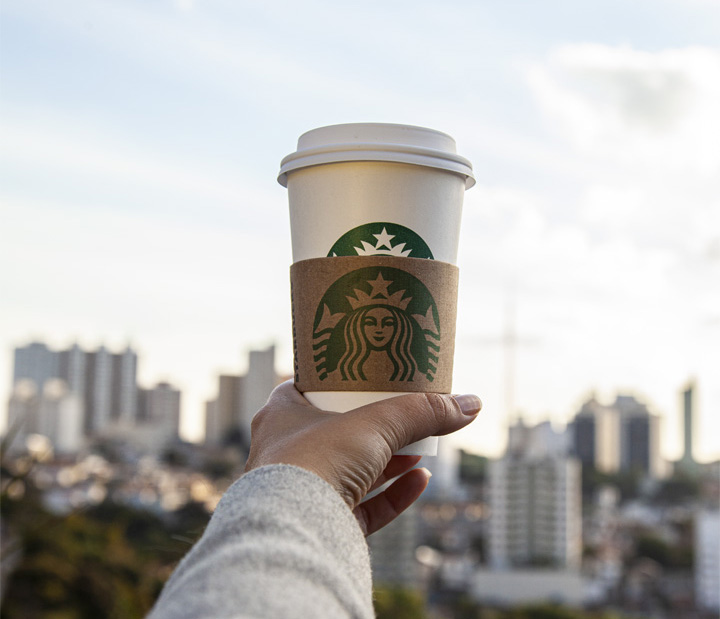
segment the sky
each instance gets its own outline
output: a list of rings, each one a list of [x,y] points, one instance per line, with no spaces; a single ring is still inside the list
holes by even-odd
[[[591,394],[609,404],[618,393],[635,395],[662,418],[662,454],[671,460],[681,456],[680,393],[689,379],[696,380],[698,397],[695,455],[702,460],[720,459],[720,101],[720,0],[626,0],[468,1],[264,2],[221,0],[65,1],[3,0],[0,17],[0,402],[10,397],[13,348],[37,339],[59,348],[76,342],[85,347],[135,348],[140,355],[139,382],[146,387],[166,379],[183,390],[183,435],[194,440],[202,436],[204,402],[215,395],[218,372],[244,372],[248,350],[276,344],[278,371],[288,373],[292,366],[289,290],[290,240],[286,190],[275,181],[281,158],[295,150],[298,136],[311,128],[345,122],[390,122],[430,127],[450,134],[474,168],[478,185],[466,192],[459,254],[460,284],[454,391],[479,393],[485,404],[479,420],[451,438],[453,445],[494,456],[504,449],[508,418],[565,423]],[[504,344],[514,332],[515,346]]]

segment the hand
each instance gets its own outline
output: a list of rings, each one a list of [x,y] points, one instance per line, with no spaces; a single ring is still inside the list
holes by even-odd
[[[268,402],[253,419],[251,447],[245,471],[271,464],[281,463],[295,465],[317,474],[331,485],[354,511],[362,529],[368,535],[388,524],[418,498],[427,486],[430,474],[426,469],[412,469],[420,460],[420,456],[392,456],[394,452],[409,444],[429,436],[448,434],[464,427],[473,421],[482,407],[480,399],[473,395],[456,396],[420,393],[387,399],[341,414],[316,409],[297,391],[292,381],[287,381],[274,390]],[[401,474],[389,488],[365,502],[361,502],[368,493]]]

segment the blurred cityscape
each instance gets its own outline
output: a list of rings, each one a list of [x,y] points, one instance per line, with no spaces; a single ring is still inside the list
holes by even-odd
[[[695,385],[677,383],[684,436],[683,458],[669,463],[660,456],[660,417],[636,396],[619,393],[611,403],[589,396],[565,428],[546,422],[529,425],[517,416],[509,422],[506,453],[497,460],[454,448],[442,440],[438,457],[422,460],[434,475],[423,497],[393,523],[370,537],[378,617],[484,618],[585,617],[711,618],[720,614],[720,462],[697,463],[693,456],[693,437],[703,429],[695,427]],[[276,374],[274,347],[250,352],[247,374],[217,376],[217,397],[206,403],[204,444],[192,444],[179,439],[181,391],[167,382],[147,387],[137,385],[138,357],[134,350],[84,350],[76,345],[66,350],[53,350],[40,341],[15,349],[12,394],[7,406],[8,424],[2,443],[2,617],[141,617],[146,614],[173,568],[199,536],[223,492],[241,474],[248,451],[250,420],[282,378]]]

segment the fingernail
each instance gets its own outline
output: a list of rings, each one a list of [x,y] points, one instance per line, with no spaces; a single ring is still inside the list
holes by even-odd
[[[432,475],[431,471],[424,467],[421,467],[419,470],[423,471],[428,479],[432,477]]]
[[[463,414],[470,416],[478,413],[482,407],[482,402],[478,396],[470,394],[454,396],[455,401],[458,403]]]

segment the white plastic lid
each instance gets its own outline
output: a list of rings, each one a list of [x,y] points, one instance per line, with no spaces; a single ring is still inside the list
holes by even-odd
[[[287,174],[292,171],[311,166],[332,163],[354,161],[383,161],[405,163],[441,169],[465,176],[467,190],[475,184],[471,162],[456,154],[456,143],[452,137],[439,131],[421,127],[397,124],[375,123],[351,123],[318,128],[307,132],[299,137],[297,151],[282,159],[278,180],[281,185],[287,186]]]

